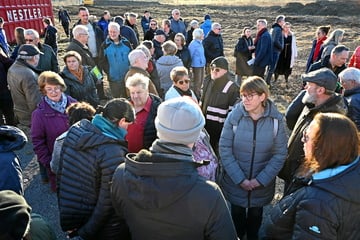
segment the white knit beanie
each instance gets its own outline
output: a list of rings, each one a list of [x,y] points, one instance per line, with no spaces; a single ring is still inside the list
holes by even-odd
[[[157,135],[159,139],[167,142],[183,144],[187,145],[195,142],[205,124],[205,119],[202,113],[200,108],[191,98],[185,97],[178,97],[166,101],[160,104],[158,108],[157,116],[155,120],[155,126],[157,130]]]

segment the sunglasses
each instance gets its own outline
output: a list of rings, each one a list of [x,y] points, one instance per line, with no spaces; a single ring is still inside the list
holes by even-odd
[[[220,69],[218,68],[213,67],[212,66],[211,71],[214,71],[218,73],[219,71],[220,73]]]
[[[149,24],[152,26],[156,26],[156,24]]]
[[[181,85],[183,85],[185,82],[185,84],[189,84],[190,82],[190,80],[180,80],[176,82],[179,83]]]
[[[26,42],[33,42],[35,40],[33,39],[25,39]]]

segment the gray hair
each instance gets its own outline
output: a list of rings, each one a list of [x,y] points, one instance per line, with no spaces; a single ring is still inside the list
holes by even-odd
[[[267,20],[265,19],[259,19],[258,18],[257,23],[262,23],[266,28],[267,26]]]
[[[140,45],[135,48],[142,51],[143,51],[149,60],[152,58],[151,52],[150,52],[149,48],[146,48],[148,47],[142,44],[140,44]]]
[[[27,29],[24,31],[24,35],[30,35],[34,36],[34,38],[38,39],[40,38],[39,34],[36,30],[32,29]]]
[[[279,15],[275,18],[275,22],[277,23],[283,20],[285,21],[285,16],[283,15]]]
[[[150,79],[146,76],[142,74],[138,73],[135,73],[135,74],[131,76],[126,79],[126,87],[129,89],[131,87],[141,86],[143,89],[148,90],[149,83]]]
[[[108,26],[108,30],[112,29],[116,29],[119,33],[120,31],[120,25],[116,22],[109,22]]]
[[[354,80],[358,86],[359,84],[360,86],[360,70],[356,68],[352,67],[348,67],[350,68],[347,68],[341,72],[340,71],[339,78],[343,81],[349,81]]]
[[[75,39],[78,38],[81,34],[88,33],[88,28],[86,26],[82,25],[77,25],[73,28],[72,33]]]
[[[216,28],[221,28],[221,27],[220,23],[215,22],[215,24],[214,22],[211,26],[211,30],[214,30]]]
[[[131,66],[135,64],[136,60],[141,57],[145,56],[147,57],[143,50],[141,49],[135,49],[131,51],[128,56],[129,61]]]
[[[204,32],[203,29],[199,28],[195,29],[194,28],[193,35],[193,39],[200,39],[203,34],[204,36]]]

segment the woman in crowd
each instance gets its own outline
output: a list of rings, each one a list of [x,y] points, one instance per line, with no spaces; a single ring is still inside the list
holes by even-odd
[[[284,75],[286,83],[287,85],[289,76],[291,75],[295,60],[297,57],[297,50],[296,39],[295,35],[291,30],[291,24],[287,21],[284,26],[282,31],[284,40],[284,47],[280,54],[275,72],[275,80],[276,82],[279,76],[280,75]]]
[[[327,38],[327,35],[330,29],[330,26],[321,26],[317,28],[316,33],[316,39],[314,39],[312,44],[312,48],[307,61],[306,68],[306,73],[308,72],[310,67],[313,63],[318,61],[321,57],[322,48],[321,47],[324,42]]]
[[[42,181],[45,182],[50,181],[51,190],[55,192],[56,188],[55,174],[51,171],[50,166],[55,139],[69,128],[68,117],[65,110],[68,106],[77,101],[71,97],[64,94],[66,87],[64,80],[56,73],[49,71],[45,71],[38,77],[38,83],[40,90],[44,96],[38,106],[32,114],[31,121],[31,136],[35,153],[40,164],[40,170]]]
[[[57,55],[58,51],[57,34],[57,29],[54,27],[50,18],[45,17],[43,20],[43,23],[45,27],[45,34],[44,43],[52,47],[52,48],[56,55]]]
[[[18,51],[21,45],[26,43],[24,33],[25,29],[22,27],[16,27],[14,31],[14,34],[16,42],[16,46],[14,48],[12,53],[10,57],[11,59],[16,60],[16,59],[18,55]]]
[[[329,36],[323,43],[322,48],[321,59],[329,58],[331,53],[332,49],[336,46],[342,41],[345,31],[341,29],[335,29],[335,30],[331,32]]]
[[[261,231],[262,239],[358,239],[360,235],[360,230],[357,225],[360,221],[360,187],[357,183],[360,169],[359,150],[359,135],[355,124],[346,116],[336,113],[319,113],[304,132],[302,140],[304,142],[305,164],[302,173],[293,184],[292,193],[278,202],[266,217]]]
[[[173,84],[166,93],[165,96],[165,100],[166,100],[177,97],[184,96],[188,96],[192,98],[196,103],[198,102],[196,96],[192,90],[190,88],[190,84],[191,80],[190,80],[187,68],[183,67],[184,66],[180,66],[172,69],[170,73],[170,77],[173,83]]]
[[[154,19],[152,19],[150,20],[149,29],[145,32],[144,37],[144,41],[147,40],[152,41],[154,37],[155,33],[158,28],[158,25],[156,20]]]
[[[135,115],[134,109],[126,99],[116,98],[106,103],[105,107],[99,106],[98,112],[91,121],[84,119],[72,126],[69,130],[63,144],[62,151],[62,166],[59,171],[60,179],[60,185],[58,197],[59,201],[59,208],[60,222],[62,229],[68,233],[70,238],[78,236],[82,239],[130,239],[128,235],[128,230],[124,222],[116,215],[111,203],[110,194],[110,182],[116,168],[123,162],[128,150],[125,138],[128,126],[134,121]]]
[[[251,76],[253,71],[251,67],[247,62],[252,58],[252,54],[254,51],[255,47],[253,43],[253,40],[251,36],[251,28],[246,26],[243,30],[242,34],[238,41],[238,42],[235,47],[234,54],[235,59],[236,57],[236,76],[238,84],[241,85],[241,82],[242,76]]]
[[[354,67],[360,69],[360,46],[358,46],[355,50],[351,57],[350,58],[350,59],[348,67]]]
[[[96,89],[96,81],[98,81],[97,77],[91,71],[90,66],[83,66],[81,63],[81,55],[74,51],[70,51],[65,54],[63,58],[65,63],[65,66],[63,70],[60,75],[62,76],[67,86],[66,93],[79,101],[83,101],[87,102],[96,108],[99,103],[99,100]]]
[[[160,80],[160,85],[161,91],[159,92],[159,96],[163,98],[165,94],[171,86],[172,82],[170,78],[170,73],[173,68],[177,66],[183,66],[183,62],[182,61],[179,57],[175,55],[177,51],[177,47],[175,43],[172,41],[165,41],[167,42],[163,43],[162,48],[164,55],[157,60],[156,63],[156,67]]]
[[[205,57],[204,48],[202,44],[202,40],[204,39],[204,33],[202,29],[198,28],[193,31],[193,39],[191,43],[189,44],[189,48],[191,59],[191,65],[193,76],[193,83],[194,83],[192,88],[197,96],[200,100],[201,87],[204,79],[206,61]]]
[[[285,130],[285,125],[282,114],[278,111],[274,103],[268,99],[270,94],[266,82],[260,77],[254,76],[244,80],[241,86],[240,91],[242,101],[235,106],[226,119],[221,135],[219,143],[219,151],[224,173],[220,180],[220,185],[224,193],[225,197],[231,204],[231,212],[234,224],[239,238],[242,239],[246,233],[248,240],[253,240],[258,239],[258,231],[262,222],[263,206],[269,204],[274,197],[276,176],[283,166],[287,153],[287,138]]]
[[[177,49],[176,56],[178,56],[182,61],[184,66],[189,70],[191,66],[191,56],[188,48],[185,44],[185,36],[181,33],[177,33],[175,36],[174,41],[176,44],[178,51]]]

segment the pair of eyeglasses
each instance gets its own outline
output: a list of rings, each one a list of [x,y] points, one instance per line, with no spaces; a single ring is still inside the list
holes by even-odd
[[[183,85],[185,82],[185,84],[189,84],[190,82],[190,80],[180,80],[176,82],[179,83],[181,85]]]
[[[25,39],[26,42],[33,42],[35,40],[33,39]]]
[[[213,67],[212,66],[211,71],[220,72],[220,68],[217,68]]]
[[[56,93],[57,93],[61,91],[61,88],[59,87],[55,87],[57,88],[49,89],[51,88],[47,88],[44,90],[48,93],[53,93],[51,92]]]
[[[309,141],[309,137],[307,133],[307,129],[306,128],[303,132],[303,135],[301,140],[304,144],[305,143]]]
[[[156,26],[156,24],[149,24],[152,26]]]
[[[251,101],[255,95],[258,95],[258,93],[253,93],[251,94],[247,94],[249,95],[243,94],[241,94],[240,97],[241,99],[245,99],[249,101]]]

